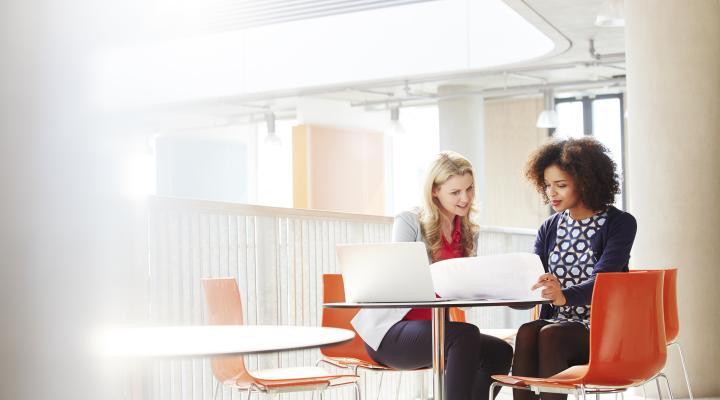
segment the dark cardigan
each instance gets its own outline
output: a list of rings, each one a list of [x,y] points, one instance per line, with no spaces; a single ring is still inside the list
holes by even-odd
[[[590,304],[596,274],[603,272],[627,272],[629,259],[637,228],[636,219],[630,214],[610,206],[607,211],[607,221],[590,240],[595,262],[591,278],[581,283],[561,290],[566,299],[566,305],[575,306]],[[549,272],[548,262],[549,256],[556,244],[556,234],[558,222],[562,213],[556,213],[544,221],[538,232],[535,244],[535,252],[540,258],[546,272]],[[555,317],[556,309],[553,305],[543,305],[539,317],[543,319],[550,319]]]

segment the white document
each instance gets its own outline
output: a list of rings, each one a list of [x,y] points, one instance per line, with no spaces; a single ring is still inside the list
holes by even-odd
[[[434,263],[430,266],[435,292],[443,298],[460,299],[541,299],[540,289],[530,290],[540,275],[544,273],[544,269],[538,255],[530,253],[509,253],[505,254],[448,259]]]

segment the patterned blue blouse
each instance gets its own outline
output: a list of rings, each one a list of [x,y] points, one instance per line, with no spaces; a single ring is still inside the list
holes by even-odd
[[[575,220],[570,217],[569,211],[565,210],[558,221],[556,241],[555,247],[549,256],[549,269],[558,279],[564,289],[581,283],[589,279],[592,275],[596,260],[591,247],[590,240],[607,221],[607,212],[602,212],[582,220]],[[551,320],[555,322],[570,321],[580,322],[588,326],[590,315],[590,305],[581,305],[579,306],[559,306],[556,317]]]

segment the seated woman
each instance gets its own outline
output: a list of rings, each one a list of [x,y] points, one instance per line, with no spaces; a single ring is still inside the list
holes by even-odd
[[[553,304],[541,306],[540,319],[522,325],[517,333],[512,373],[519,376],[548,377],[574,365],[587,364],[589,354],[589,331],[590,305],[595,277],[597,273],[628,271],[628,262],[636,231],[636,222],[633,216],[612,206],[619,187],[615,164],[602,144],[591,138],[580,138],[552,142],[541,147],[532,154],[527,164],[526,175],[556,213],[547,219],[539,229],[535,244],[535,252],[541,259],[546,273],[540,276],[533,288],[541,288],[543,298],[551,300]],[[514,400],[532,400],[538,397],[530,391],[514,390]],[[546,400],[566,399],[566,395],[545,393],[541,396]]]
[[[423,241],[426,245],[430,262],[452,258],[475,256],[478,227],[472,222],[473,204],[475,191],[473,170],[469,161],[457,153],[448,151],[440,153],[431,165],[424,186],[424,208],[411,212],[404,212],[396,217],[393,227],[393,241]],[[431,311],[427,308],[409,309],[363,309],[353,320],[353,326],[365,342],[369,354],[376,361],[391,368],[411,370],[432,367],[432,344]],[[446,364],[445,385],[448,398],[454,400],[487,400],[491,374],[505,374],[509,370],[512,357],[512,348],[505,342],[497,338],[481,334],[476,326],[468,323],[445,321],[445,348]]]

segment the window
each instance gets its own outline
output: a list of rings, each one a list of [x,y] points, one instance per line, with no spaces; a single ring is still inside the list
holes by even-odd
[[[393,189],[387,188],[386,192],[393,197],[386,208],[388,214],[392,215],[415,207],[422,206],[422,190],[427,167],[439,150],[439,122],[437,106],[429,106],[425,107],[412,107],[402,108],[399,115],[403,133],[391,137],[393,150],[386,153],[393,160],[387,160],[387,164],[392,166],[392,172],[388,172],[387,176],[392,176],[390,184]]]
[[[559,120],[558,128],[552,134],[558,137],[577,138],[585,136],[592,136],[605,145],[610,150],[611,155],[617,166],[617,170],[621,183],[621,193],[616,196],[615,203],[616,208],[624,209],[625,202],[624,155],[623,94],[609,94],[591,97],[571,98],[558,98],[555,102]]]
[[[198,129],[188,133],[169,133],[157,137],[155,144],[155,153],[157,184],[157,195],[281,207],[292,207],[292,126],[296,124],[295,120],[277,120],[276,125],[276,140],[268,140],[266,122],[249,123],[215,128]]]

